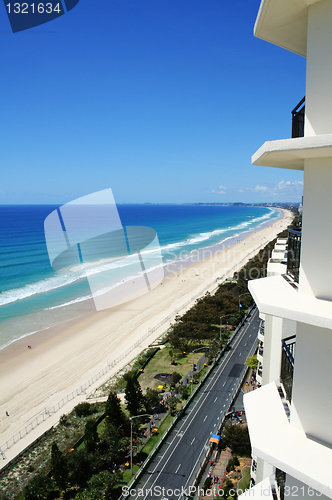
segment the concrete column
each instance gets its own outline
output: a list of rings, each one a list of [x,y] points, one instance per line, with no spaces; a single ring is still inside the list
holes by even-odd
[[[332,11],[332,0],[321,0],[309,6],[308,13],[307,52],[306,100],[305,136],[309,136],[332,133],[332,56],[332,31],[331,27]]]
[[[297,323],[297,329],[295,363],[293,382],[291,417],[290,424],[302,430],[310,437],[327,445],[332,446],[332,428],[331,424],[332,404],[330,381],[332,380],[332,353],[331,330],[317,327],[302,323]]]
[[[332,158],[315,159],[305,160],[304,174],[304,195],[303,218],[301,249],[301,260],[299,292],[304,294],[313,295],[317,298],[325,300],[332,300],[332,267],[331,263],[332,247],[332,219],[331,215],[332,205]],[[332,79],[330,85],[332,90]],[[332,113],[330,119],[332,123]]]

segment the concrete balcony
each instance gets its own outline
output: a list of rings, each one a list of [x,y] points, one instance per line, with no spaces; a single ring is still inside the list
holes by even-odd
[[[247,498],[261,498],[273,500],[280,500],[278,493],[278,489],[275,477],[275,475],[273,474],[243,493],[242,495],[239,495],[238,499],[244,500]]]
[[[298,291],[285,280],[283,276],[272,276],[274,277],[263,278],[255,280],[249,282],[248,286],[260,312],[266,314],[300,322],[317,327],[332,329],[332,302],[318,299],[312,296],[298,293]]]
[[[332,134],[325,134],[323,135],[313,136],[290,139],[285,139],[265,142],[257,152],[252,156],[252,164],[256,165],[299,170],[304,170],[304,162],[306,159],[321,158],[332,158]]]
[[[253,454],[328,497],[332,499],[332,477],[331,473],[332,459],[332,449],[308,438],[304,432],[290,425],[281,399],[276,384],[273,382],[243,396]]]

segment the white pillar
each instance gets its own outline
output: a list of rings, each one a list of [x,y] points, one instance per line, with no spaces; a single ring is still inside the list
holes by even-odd
[[[332,41],[332,30],[331,26],[332,12],[332,0],[321,0],[309,6],[308,15],[307,50],[306,102],[305,136],[309,136],[332,133]]]
[[[332,267],[331,263],[332,249],[332,219],[331,215],[332,203],[332,158],[321,158],[315,159],[305,160],[304,175],[304,196],[302,237],[301,246],[301,264],[299,290],[302,293],[312,295],[320,299],[328,300],[332,300]],[[330,85],[332,90],[332,79]],[[330,119],[332,123],[332,113]]]
[[[292,393],[291,424],[304,431],[308,436],[328,445],[332,446],[332,428],[331,424],[332,404],[330,381],[332,380],[332,353],[331,330],[312,326],[304,323],[297,323],[297,329],[295,362]]]

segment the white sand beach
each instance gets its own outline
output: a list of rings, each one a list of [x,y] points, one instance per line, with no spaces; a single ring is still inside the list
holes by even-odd
[[[243,239],[205,259],[167,276],[159,286],[145,295],[119,306],[87,316],[81,320],[30,336],[29,340],[23,339],[0,351],[0,377],[1,383],[0,406],[0,444],[3,448],[6,458],[1,465],[3,465],[49,427],[58,421],[60,416],[71,409],[86,398],[86,393],[72,399],[58,411],[49,415],[49,408],[55,405],[68,394],[77,389],[94,376],[110,362],[131,348],[137,340],[146,337],[139,346],[134,348],[106,374],[92,384],[87,393],[101,384],[133,358],[169,327],[170,319],[148,336],[149,329],[154,327],[168,316],[175,316],[177,308],[187,302],[194,302],[193,297],[211,283],[210,290],[215,289],[217,285],[216,278],[223,275],[230,276],[261,248],[289,225],[294,217],[290,212],[284,210],[283,217],[270,225],[250,234]],[[45,414],[45,421],[13,446],[6,450],[3,445],[37,416]],[[32,349],[27,349],[27,344],[31,344]]]

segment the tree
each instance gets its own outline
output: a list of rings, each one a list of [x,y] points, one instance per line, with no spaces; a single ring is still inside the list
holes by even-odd
[[[181,374],[177,372],[173,372],[171,375],[171,385],[175,385],[174,386],[182,379],[182,375]]]
[[[27,485],[24,490],[24,500],[46,500],[49,494],[53,489],[53,485],[52,480],[48,476],[40,475],[36,475]]]
[[[256,370],[258,366],[258,363],[257,356],[255,355],[248,357],[245,362],[246,366],[248,366],[248,367]]]
[[[94,452],[98,444],[99,440],[99,438],[96,424],[94,420],[92,419],[87,420],[87,421],[85,425],[85,445],[88,453],[89,452]]]
[[[115,427],[113,424],[109,423],[109,424],[105,426],[102,436],[102,440],[99,446],[100,454],[107,454],[109,462],[113,462],[118,454],[119,444],[121,437],[119,428]]]
[[[182,399],[187,399],[189,397],[190,393],[190,386],[186,385],[181,385],[178,390],[179,394],[181,395]]]
[[[156,389],[152,389],[148,387],[145,394],[146,410],[147,414],[148,413],[152,412],[154,407],[158,405],[160,398],[158,391]]]
[[[69,454],[67,461],[71,483],[80,487],[84,487],[89,479],[92,475],[92,465],[88,455],[85,450],[80,449]]]
[[[249,434],[247,426],[240,426],[235,424],[231,424],[225,426],[223,433],[223,447],[229,446],[232,448],[233,452],[241,456],[244,455],[250,456],[251,452],[251,447]]]
[[[171,397],[167,399],[166,403],[167,407],[172,411],[170,412],[174,412],[177,406],[178,401],[179,401],[177,397],[171,396]]]
[[[117,481],[118,479],[116,475],[111,473],[108,471],[102,471],[94,476],[88,481],[88,489],[87,487],[89,493],[88,498],[94,498],[98,499],[102,498],[106,500],[110,500],[119,496],[113,494],[115,493],[114,489],[117,485]]]
[[[110,424],[114,426],[119,429],[123,427],[125,422],[126,418],[121,408],[121,403],[118,398],[116,393],[111,391],[106,402],[105,409],[106,425]]]
[[[135,376],[131,376],[127,381],[127,384],[125,390],[125,399],[127,404],[127,408],[131,415],[137,415],[142,409],[145,405],[145,400],[139,382]]]
[[[53,443],[51,451],[51,462],[52,476],[54,479],[57,486],[61,491],[66,490],[68,482],[68,478],[69,474],[67,463],[65,458],[58,447],[57,443]]]

